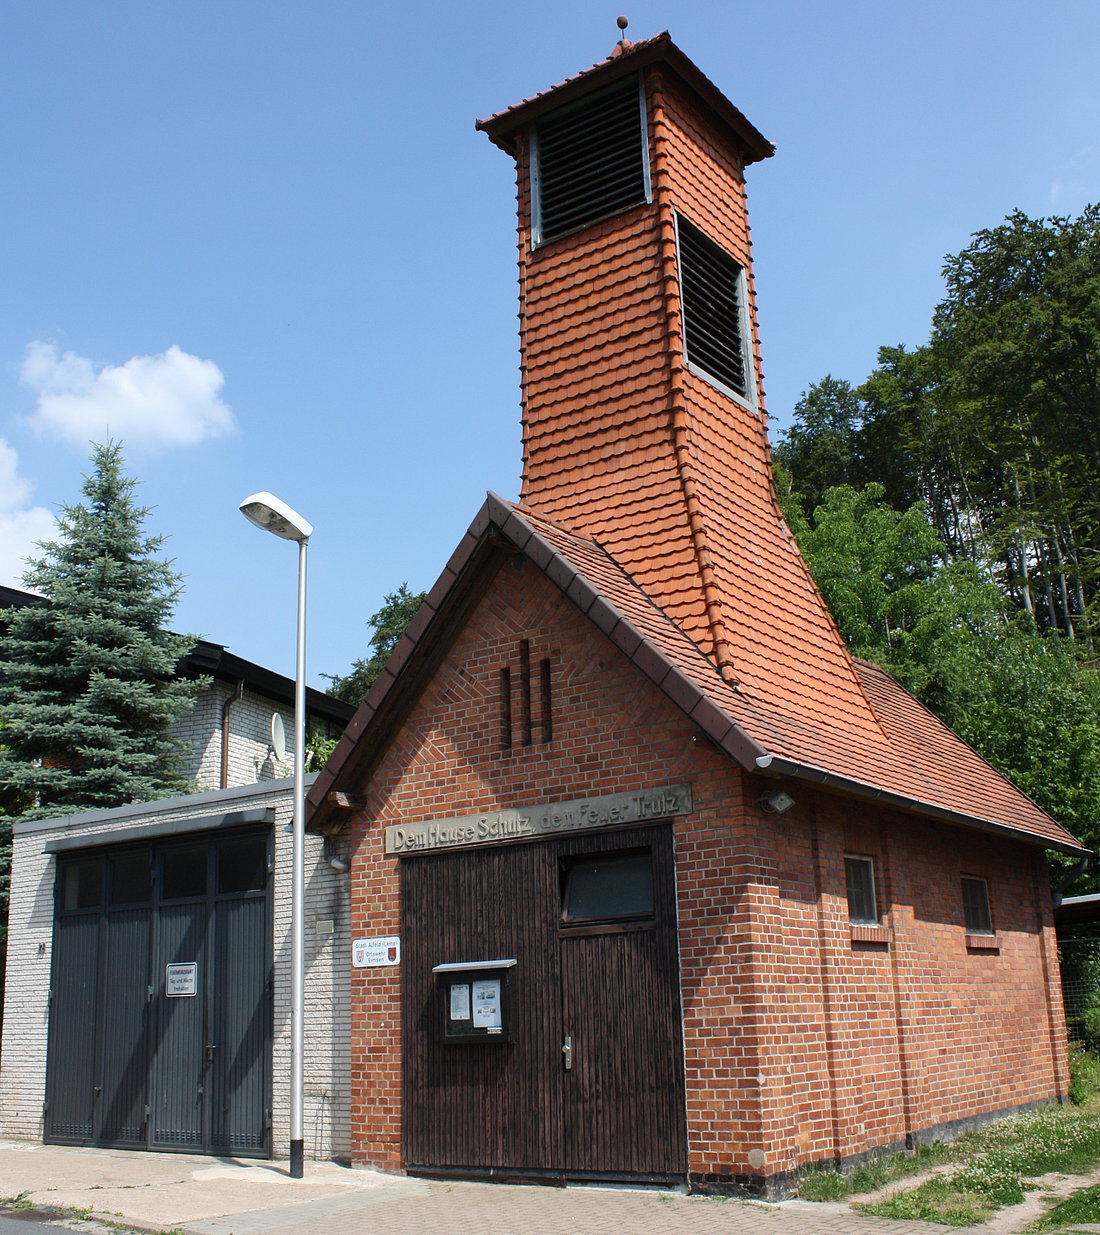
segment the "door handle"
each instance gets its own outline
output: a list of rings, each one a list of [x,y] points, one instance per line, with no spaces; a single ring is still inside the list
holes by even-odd
[[[572,1035],[565,1035],[561,1049],[565,1070],[571,1070],[573,1065],[573,1040]]]
[[[216,1050],[216,1044],[207,1043],[205,1047],[206,1059],[207,1062],[213,1062],[215,1049]]]

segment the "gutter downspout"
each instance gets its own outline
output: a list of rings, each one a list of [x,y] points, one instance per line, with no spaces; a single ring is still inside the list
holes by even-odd
[[[235,691],[223,702],[221,726],[221,748],[220,789],[228,788],[229,770],[229,715],[231,707],[243,697],[245,683],[243,679],[237,682]]]
[[[1062,878],[1054,890],[1052,899],[1055,907],[1061,905],[1064,893],[1075,880],[1082,875],[1090,865],[1092,855],[1091,852],[1085,854]]]

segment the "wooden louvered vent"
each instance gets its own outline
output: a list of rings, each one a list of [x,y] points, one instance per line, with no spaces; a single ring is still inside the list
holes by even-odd
[[[538,123],[536,131],[536,243],[545,242],[648,200],[648,170],[642,122],[642,97],[637,79],[632,76],[628,81],[585,99],[582,104],[551,113]]]
[[[749,392],[742,317],[742,282],[740,265],[686,219],[678,218],[681,285],[686,357],[689,363],[745,399],[749,399]]]

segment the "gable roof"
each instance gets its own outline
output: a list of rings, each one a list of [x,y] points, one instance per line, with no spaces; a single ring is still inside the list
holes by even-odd
[[[320,832],[338,829],[344,816],[332,793],[358,792],[499,563],[517,550],[542,572],[723,751],[749,771],[806,781],[930,818],[1001,834],[1071,854],[1087,852],[1075,839],[989,765],[884,672],[868,662],[854,661],[854,668],[879,726],[874,738],[850,732],[830,714],[791,716],[762,694],[753,694],[724,680],[713,661],[675,624],[596,541],[579,536],[491,493],[308,793],[307,826]]]

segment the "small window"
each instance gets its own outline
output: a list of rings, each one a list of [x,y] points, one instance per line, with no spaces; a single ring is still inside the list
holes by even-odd
[[[152,896],[151,855],[147,849],[134,852],[119,854],[112,857],[110,861],[110,900],[114,905],[148,901]]]
[[[635,76],[589,96],[576,105],[555,110],[537,122],[534,131],[533,169],[534,237],[538,245],[649,200],[649,172],[644,123],[644,94]]]
[[[750,368],[745,341],[748,333],[744,313],[743,272],[739,264],[686,219],[677,217],[685,355],[688,364],[747,402],[751,398]]]
[[[178,899],[207,895],[207,848],[169,850],[164,853],[162,860],[162,898],[167,899]]]
[[[101,858],[91,858],[68,862],[64,867],[62,876],[63,882],[63,906],[66,911],[81,910],[99,907],[102,898],[103,867]]]
[[[579,855],[566,863],[563,873],[563,897],[562,918],[565,923],[574,923],[645,918],[653,916],[654,904],[651,852],[647,850]]]
[[[966,932],[970,934],[992,935],[993,933],[987,882],[982,878],[962,877],[962,890]]]
[[[850,922],[856,925],[877,925],[879,921],[876,901],[873,858],[846,855],[845,861],[847,902]]]
[[[267,887],[267,841],[265,837],[255,837],[221,845],[218,857],[218,892],[222,894],[261,891]]]

